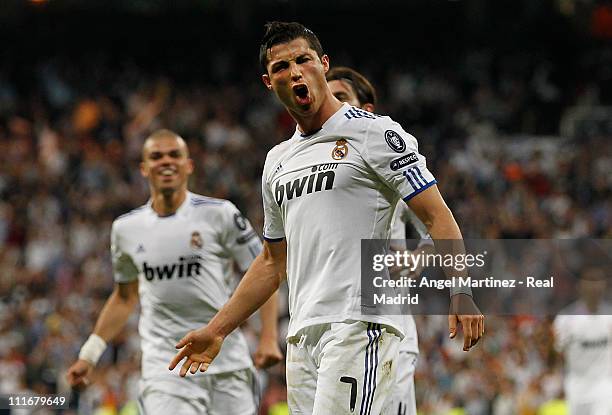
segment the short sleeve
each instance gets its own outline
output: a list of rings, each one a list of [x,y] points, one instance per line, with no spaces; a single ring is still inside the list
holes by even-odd
[[[371,123],[366,134],[366,138],[362,152],[365,161],[384,182],[388,186],[395,191],[406,201],[435,184],[436,180],[431,172],[427,169],[425,156],[419,154],[417,140],[411,135],[403,130],[401,126],[386,116],[375,120]]]
[[[559,352],[563,352],[567,347],[571,341],[571,328],[569,324],[571,316],[563,315],[558,315],[555,319],[553,323],[553,333],[554,345],[555,349]]]
[[[116,283],[128,283],[137,280],[139,272],[137,267],[132,258],[128,253],[123,251],[121,247],[120,234],[119,234],[117,222],[114,222],[111,231],[111,256],[114,279]]]
[[[261,252],[262,246],[260,238],[254,230],[247,218],[243,216],[233,203],[227,201],[224,211],[224,222],[223,241],[224,247],[235,261],[242,271],[246,271],[257,255]]]
[[[264,222],[263,235],[265,240],[275,242],[281,240],[285,237],[284,225],[282,218],[282,213],[279,206],[276,202],[273,191],[270,184],[267,179],[269,166],[269,159],[266,159],[262,179],[262,195],[264,214]]]

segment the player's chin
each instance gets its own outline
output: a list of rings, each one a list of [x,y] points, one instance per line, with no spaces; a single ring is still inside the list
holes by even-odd
[[[293,106],[293,110],[297,113],[303,115],[308,115],[316,112],[316,109],[314,104],[311,99],[310,102],[306,103],[299,103],[295,102]]]
[[[158,192],[159,192],[163,194],[171,194],[175,192],[178,188],[178,185],[175,183],[159,183],[157,187]]]

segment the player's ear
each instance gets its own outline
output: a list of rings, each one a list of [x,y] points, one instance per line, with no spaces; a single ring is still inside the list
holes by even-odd
[[[147,176],[148,178],[148,172],[147,170],[144,162],[141,162],[140,165],[140,171],[142,176],[146,178]]]
[[[194,169],[194,164],[193,159],[189,158],[188,157],[187,170],[187,174],[189,175],[193,173]]]
[[[330,68],[329,59],[328,55],[324,54],[321,58],[321,62],[322,62],[324,68],[324,72],[327,73]]]
[[[370,103],[365,103],[362,108],[367,111],[372,112],[374,112],[374,105]]]
[[[267,74],[263,74],[262,76],[262,80],[267,89],[272,90],[272,87],[269,75]]]

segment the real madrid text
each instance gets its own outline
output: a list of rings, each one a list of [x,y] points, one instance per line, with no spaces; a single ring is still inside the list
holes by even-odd
[[[373,286],[377,288],[432,288],[441,290],[447,288],[514,288],[518,286],[524,286],[528,288],[554,288],[554,276],[547,279],[539,279],[529,276],[524,280],[508,279],[496,279],[493,277],[489,277],[481,279],[474,279],[470,277],[455,277],[447,279],[430,279],[426,277],[418,279],[404,276],[397,279],[387,279],[379,275],[373,279]]]

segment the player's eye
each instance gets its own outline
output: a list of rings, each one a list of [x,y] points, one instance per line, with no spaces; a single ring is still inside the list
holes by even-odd
[[[288,63],[286,62],[280,62],[274,64],[271,69],[273,74],[281,71],[282,70],[287,68],[288,67]]]
[[[348,101],[349,99],[349,97],[344,93],[337,93],[333,95],[339,100],[343,102]]]
[[[149,155],[149,159],[154,160],[159,160],[162,156],[162,154],[158,152],[154,152]]]
[[[175,150],[170,152],[169,151],[169,156],[173,158],[180,158],[181,154],[179,150]]]
[[[303,63],[307,62],[311,60],[312,60],[310,56],[306,55],[302,55],[304,56],[301,56],[296,59],[296,63],[300,64]]]

